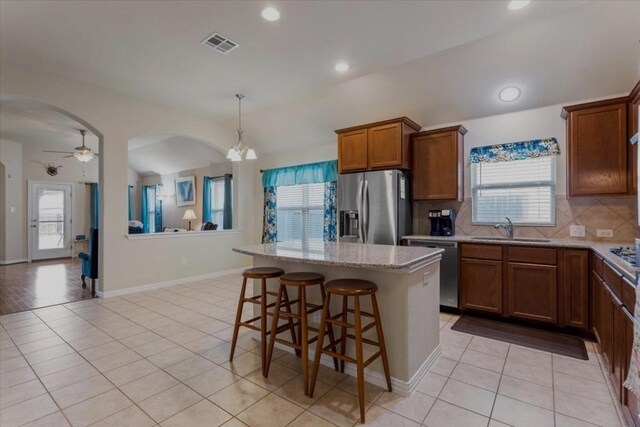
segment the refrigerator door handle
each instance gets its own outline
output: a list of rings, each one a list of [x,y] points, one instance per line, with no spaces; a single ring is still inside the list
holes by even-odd
[[[363,223],[364,221],[363,228],[363,243],[367,243],[368,238],[369,216],[369,203],[368,184],[368,180],[364,180],[363,197]]]
[[[359,220],[358,229],[358,243],[364,243],[364,227],[365,225],[363,211],[363,197],[364,179],[358,183],[358,192],[356,196],[356,207],[358,211],[358,215],[360,216]]]

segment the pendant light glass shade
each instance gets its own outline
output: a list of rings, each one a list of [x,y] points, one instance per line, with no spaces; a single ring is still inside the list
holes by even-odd
[[[229,148],[227,153],[226,158],[234,162],[241,161],[244,159],[249,160],[253,160],[257,159],[256,153],[253,149],[246,146],[242,143],[242,121],[241,102],[245,95],[239,94],[235,94],[239,102],[239,123],[237,131],[238,133],[238,140],[237,144]]]

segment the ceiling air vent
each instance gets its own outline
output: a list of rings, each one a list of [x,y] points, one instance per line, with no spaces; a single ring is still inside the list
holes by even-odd
[[[223,54],[226,54],[238,47],[237,43],[218,33],[214,33],[201,42],[206,45]]]

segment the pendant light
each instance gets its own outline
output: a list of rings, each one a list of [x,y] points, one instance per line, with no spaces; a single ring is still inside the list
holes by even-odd
[[[242,100],[245,96],[242,94],[236,94],[239,104],[239,123],[237,131],[238,133],[238,141],[236,145],[230,147],[228,152],[226,158],[232,161],[241,161],[244,159],[249,160],[253,160],[257,159],[256,153],[253,149],[246,146],[242,143],[242,122],[241,124],[242,115],[241,106]]]
[[[92,150],[85,146],[85,138],[86,130],[82,129],[80,132],[82,136],[82,146],[74,148],[73,156],[78,160],[83,163],[89,162],[91,160],[96,156],[92,151]]]

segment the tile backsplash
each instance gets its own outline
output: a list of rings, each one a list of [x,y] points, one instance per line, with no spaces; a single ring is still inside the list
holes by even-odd
[[[640,229],[637,218],[637,198],[633,196],[576,198],[568,199],[564,196],[557,196],[556,201],[556,225],[543,227],[525,226],[515,226],[515,237],[528,238],[546,238],[608,241],[615,242],[630,242],[634,239],[640,237]],[[473,225],[471,221],[471,198],[461,202],[413,202],[413,234],[428,234],[430,225],[427,214],[429,209],[453,209],[457,210],[456,229],[456,235],[493,236],[504,236],[504,231],[495,229],[491,226]],[[570,237],[569,229],[570,225],[585,225],[585,238]],[[613,237],[596,237],[597,229],[613,229]]]

